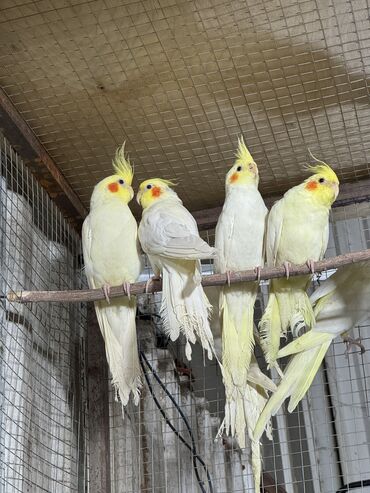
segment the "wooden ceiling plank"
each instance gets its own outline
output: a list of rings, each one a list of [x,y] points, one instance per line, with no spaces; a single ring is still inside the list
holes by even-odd
[[[59,206],[66,217],[79,229],[83,218],[87,216],[87,211],[83,204],[55,163],[28,125],[21,116],[3,89],[0,87],[0,127],[4,135],[13,147],[20,155],[35,177],[47,191],[55,203]]]

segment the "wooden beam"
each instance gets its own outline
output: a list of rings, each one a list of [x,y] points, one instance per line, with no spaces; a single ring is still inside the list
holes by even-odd
[[[89,484],[91,492],[108,493],[111,491],[110,484],[110,447],[109,424],[109,408],[108,369],[105,352],[105,346],[96,317],[95,310],[93,304],[89,304],[88,309],[87,326],[88,330],[87,335],[87,383],[89,416],[88,423],[89,445]]]
[[[340,185],[340,192],[336,201],[332,207],[335,208],[342,207],[351,204],[365,202],[370,202],[370,179],[363,179],[356,182],[344,183]],[[216,225],[217,221],[222,209],[222,206],[213,208],[195,211],[192,214],[196,220],[199,230],[213,229]],[[264,197],[267,208],[271,208],[274,203],[282,197],[282,195],[276,195],[272,196]]]
[[[55,203],[62,211],[67,219],[79,228],[84,218],[87,214],[87,211],[77,195],[72,188],[48,153],[19,113],[4,91],[0,87],[0,129],[12,146],[22,158],[25,164],[47,192]]]

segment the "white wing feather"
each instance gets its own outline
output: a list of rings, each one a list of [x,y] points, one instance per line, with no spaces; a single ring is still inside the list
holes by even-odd
[[[162,207],[152,206],[148,212],[144,213],[142,223],[139,232],[140,240],[145,251],[150,255],[159,255],[171,258],[188,259],[188,260],[208,258],[215,256],[215,250],[200,238],[194,218],[191,215],[181,204],[176,203],[172,209],[167,206],[167,211]]]
[[[274,204],[268,216],[267,226],[266,241],[266,255],[267,265],[271,267],[275,266],[281,235],[283,224],[284,210],[283,212],[284,207],[283,198]]]

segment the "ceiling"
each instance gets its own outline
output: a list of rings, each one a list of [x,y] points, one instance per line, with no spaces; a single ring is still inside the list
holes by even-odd
[[[93,185],[111,172],[111,160],[117,146],[126,140],[126,148],[135,167],[136,182],[155,176],[172,179],[178,182],[178,193],[191,210],[213,207],[223,203],[225,172],[233,161],[238,135],[242,133],[260,169],[260,187],[265,196],[279,194],[305,177],[304,167],[309,161],[307,147],[319,158],[334,165],[343,181],[354,181],[370,176],[370,49],[369,4],[366,0],[265,0],[92,0],[0,0],[0,85],[46,149],[87,208]]]

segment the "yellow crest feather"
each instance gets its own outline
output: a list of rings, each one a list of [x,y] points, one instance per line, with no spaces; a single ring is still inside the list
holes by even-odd
[[[112,162],[113,168],[116,174],[122,176],[127,184],[132,185],[133,175],[133,170],[129,160],[124,154],[125,142],[116,151],[115,156]]]
[[[318,164],[314,165],[309,165],[305,168],[314,174],[319,174],[321,175],[329,181],[339,184],[339,180],[336,174],[332,168],[326,163],[325,162],[318,159],[312,154],[310,150],[308,150],[310,155]]]
[[[140,184],[140,188],[145,188],[147,184],[154,184],[152,185],[161,184],[166,185],[170,187],[174,187],[177,186],[177,183],[173,182],[173,181],[160,178],[151,178],[153,179],[148,179],[143,182]]]
[[[238,149],[236,155],[236,164],[248,164],[252,162],[254,162],[253,158],[248,149],[244,141],[243,136],[238,137]]]

